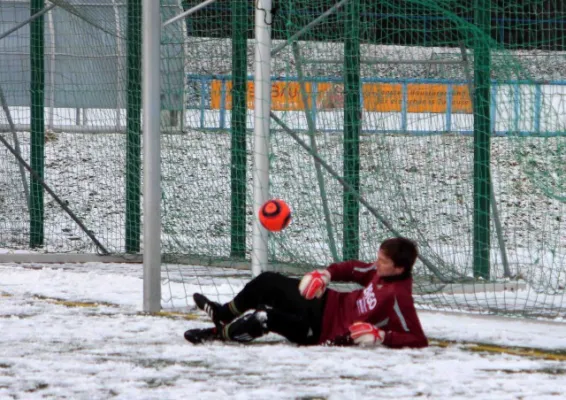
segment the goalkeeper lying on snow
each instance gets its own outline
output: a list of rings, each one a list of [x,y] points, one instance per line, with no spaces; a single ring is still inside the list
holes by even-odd
[[[195,292],[194,299],[197,307],[206,312],[215,324],[215,328],[187,330],[184,337],[193,344],[209,340],[228,340],[240,342],[248,342],[269,332],[275,332],[300,345],[330,344],[339,345],[385,346],[394,348],[407,347],[426,347],[428,343],[415,310],[412,295],[412,269],[417,257],[417,247],[411,240],[404,238],[390,238],[381,243],[376,262],[347,261],[330,265],[327,269],[309,272],[300,280],[269,272],[264,272],[249,282],[233,300],[223,305],[211,301],[201,294]],[[348,292],[340,292],[326,288],[330,281],[337,282],[357,282],[365,288]]]

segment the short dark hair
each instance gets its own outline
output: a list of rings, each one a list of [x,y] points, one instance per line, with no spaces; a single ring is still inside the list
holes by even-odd
[[[418,256],[418,249],[415,242],[405,237],[396,237],[387,239],[381,243],[380,248],[394,263],[395,267],[403,267],[404,271],[402,275],[407,277],[411,276],[413,266],[415,263]]]

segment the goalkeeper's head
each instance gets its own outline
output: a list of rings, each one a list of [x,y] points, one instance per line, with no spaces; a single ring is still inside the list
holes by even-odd
[[[415,242],[405,237],[397,237],[393,238],[387,239],[381,243],[379,251],[385,254],[393,263],[396,268],[402,268],[402,272],[397,276],[401,279],[407,278],[412,276],[412,270],[418,256],[418,249]]]

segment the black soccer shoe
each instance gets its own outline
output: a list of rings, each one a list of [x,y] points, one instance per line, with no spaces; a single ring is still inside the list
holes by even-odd
[[[221,325],[221,320],[219,317],[219,310],[221,306],[220,304],[209,300],[207,297],[199,293],[194,293],[193,298],[197,307],[201,310],[205,311],[218,329]]]
[[[222,330],[222,335],[225,339],[244,343],[252,341],[254,339],[262,336],[268,332],[267,323],[267,313],[263,310],[252,313],[246,314],[226,325]]]
[[[187,330],[184,334],[185,339],[190,342],[194,344],[201,344],[208,341],[219,340],[223,340],[222,336],[220,335],[219,330],[215,327],[212,328],[194,329]]]

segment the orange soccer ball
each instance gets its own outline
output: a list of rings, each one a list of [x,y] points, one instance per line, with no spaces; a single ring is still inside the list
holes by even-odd
[[[285,201],[278,199],[272,199],[263,204],[259,211],[259,220],[263,227],[268,230],[273,232],[280,231],[287,227],[291,221],[291,209]]]

